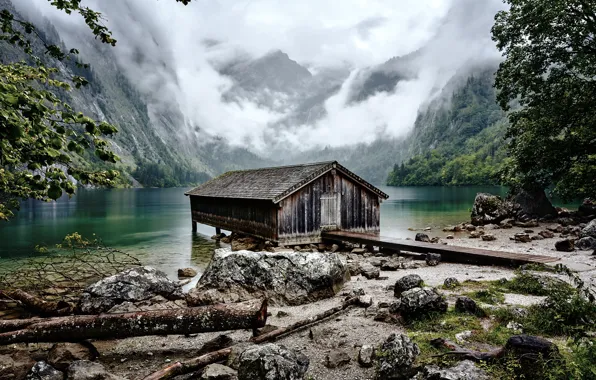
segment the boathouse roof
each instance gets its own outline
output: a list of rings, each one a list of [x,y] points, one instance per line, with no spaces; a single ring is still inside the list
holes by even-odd
[[[336,161],[323,162],[286,166],[234,171],[227,172],[185,193],[184,195],[223,198],[235,198],[268,200],[277,203],[319,177],[331,170],[336,169],[357,183],[386,200],[388,195],[344,167]]]

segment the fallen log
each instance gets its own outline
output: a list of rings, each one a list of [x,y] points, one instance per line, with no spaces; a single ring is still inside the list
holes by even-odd
[[[504,353],[504,348],[499,348],[488,352],[484,352],[466,349],[461,347],[455,343],[446,339],[441,338],[437,338],[430,341],[431,345],[437,348],[446,348],[451,351],[438,355],[434,355],[435,357],[448,356],[458,356],[461,360],[484,361],[488,361],[496,359],[502,357]]]
[[[0,333],[19,330],[23,329],[35,323],[38,323],[47,320],[42,318],[32,318],[30,319],[22,319],[4,320],[0,320]]]
[[[504,347],[498,348],[488,352],[484,352],[466,349],[459,346],[453,342],[442,338],[433,339],[430,343],[435,347],[440,348],[446,348],[451,351],[436,356],[456,356],[463,360],[482,361],[488,361],[498,359],[503,357],[509,355],[525,360],[537,360],[540,358],[553,358],[558,357],[559,353],[556,345],[546,339],[539,337],[527,335],[514,335],[509,338]]]
[[[196,371],[209,364],[215,363],[226,359],[232,351],[233,347],[228,347],[192,359],[184,362],[177,362],[167,366],[158,371],[147,376],[142,380],[162,380],[171,378],[175,376],[186,374]],[[304,327],[323,320],[353,305],[367,307],[371,305],[373,301],[364,301],[358,297],[354,297],[346,300],[340,305],[307,319],[295,323],[289,326],[280,328],[268,333],[252,338],[251,341],[257,344],[273,340],[279,337],[299,330]]]
[[[267,341],[271,341],[281,336],[322,320],[331,316],[353,305],[363,304],[369,306],[371,306],[366,302],[362,301],[359,297],[352,297],[345,301],[340,305],[304,320],[299,321],[286,327],[281,327],[268,333],[251,338],[251,341],[257,344]]]
[[[8,331],[0,334],[0,345],[16,343],[41,342],[77,342],[88,339],[105,339],[152,335],[186,334],[243,329],[255,329],[265,326],[267,315],[267,300],[253,300],[247,302],[232,304],[221,304],[181,309],[148,311],[116,314],[85,315],[50,318],[32,323],[19,330]]]
[[[232,353],[232,347],[221,349],[184,362],[177,362],[147,376],[142,380],[161,380],[171,378],[179,375],[186,374],[196,371],[210,364],[225,360]]]
[[[25,309],[41,316],[63,316],[73,314],[74,309],[73,305],[65,301],[49,302],[28,293],[20,289],[14,289],[16,290],[4,291],[0,291],[0,295],[19,302],[22,304]]]

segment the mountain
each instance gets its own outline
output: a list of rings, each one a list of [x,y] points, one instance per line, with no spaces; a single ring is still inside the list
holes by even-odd
[[[482,185],[499,183],[497,176],[498,170],[506,156],[504,139],[507,126],[507,117],[497,104],[494,86],[494,73],[497,68],[495,64],[490,62],[483,66],[476,67],[454,77],[442,92],[441,96],[431,102],[425,110],[418,115],[414,128],[404,143],[407,148],[407,160],[397,158],[395,166],[388,176],[387,183],[391,185]]]
[[[6,9],[20,19],[29,19],[36,26],[41,39],[31,38],[34,54],[42,58],[44,65],[59,68],[61,78],[68,78],[74,74],[84,76],[90,84],[81,89],[61,94],[75,109],[95,118],[115,124],[119,130],[112,140],[113,149],[122,159],[117,168],[124,173],[127,180],[147,186],[178,186],[202,182],[227,170],[267,165],[268,161],[243,148],[232,148],[222,140],[203,139],[199,129],[189,133],[187,128],[183,128],[186,122],[183,113],[175,107],[162,107],[143,95],[125,75],[117,63],[114,48],[105,45],[88,36],[76,36],[76,48],[81,51],[80,60],[91,65],[89,69],[78,68],[73,60],[58,61],[45,54],[44,44],[61,46],[67,50],[57,30],[49,20],[38,14],[21,15],[9,0],[0,0],[0,9]],[[0,61],[4,63],[27,60],[27,56],[17,48],[2,41],[0,45]],[[103,165],[89,155],[88,160],[94,165]]]

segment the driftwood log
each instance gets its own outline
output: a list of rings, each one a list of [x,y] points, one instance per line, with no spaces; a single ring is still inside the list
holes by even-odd
[[[227,359],[231,353],[233,348],[231,347],[226,348],[211,352],[184,362],[177,362],[165,367],[158,371],[151,374],[142,380],[157,380],[168,379],[179,375],[186,374],[196,371],[208,365]]]
[[[540,358],[552,358],[558,356],[558,350],[556,345],[546,339],[539,337],[527,335],[514,335],[509,338],[504,347],[498,348],[488,352],[484,352],[466,349],[459,346],[455,343],[446,339],[440,338],[431,340],[431,345],[438,348],[446,348],[451,351],[435,356],[443,356],[447,355],[456,356],[463,360],[482,361],[489,361],[501,358],[507,355],[513,356],[523,360],[537,360]]]
[[[0,333],[0,345],[16,343],[41,342],[77,342],[88,339],[98,339],[121,338],[151,335],[186,334],[243,329],[255,329],[265,326],[267,315],[267,300],[254,300],[235,304],[221,304],[181,309],[149,311],[115,314],[87,315],[25,320],[12,324],[16,329],[5,331],[10,326],[4,325],[5,332]]]
[[[147,376],[142,380],[162,380],[171,378],[175,376],[186,374],[197,371],[209,364],[215,363],[226,359],[232,351],[232,347],[228,347],[192,359],[184,362],[177,362],[167,366],[158,371]],[[251,341],[257,344],[273,340],[279,337],[296,331],[302,328],[323,320],[353,305],[367,307],[371,305],[373,301],[365,301],[357,296],[346,300],[342,304],[307,319],[299,321],[289,326],[280,328],[265,334],[252,338]]]
[[[0,296],[8,298],[12,300],[19,301],[25,309],[41,316],[63,316],[72,314],[74,310],[74,306],[66,301],[49,302],[28,293],[20,289],[14,289],[16,290],[4,291],[0,291]]]

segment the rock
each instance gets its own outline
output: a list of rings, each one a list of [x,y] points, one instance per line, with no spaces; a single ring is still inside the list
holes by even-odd
[[[581,231],[580,237],[589,237],[596,238],[596,219],[594,219],[588,223]]]
[[[435,237],[431,238],[430,242],[432,243],[436,243],[440,242],[440,238],[438,237]]]
[[[459,312],[472,314],[477,316],[482,317],[486,316],[486,314],[482,308],[478,306],[474,300],[468,297],[464,296],[459,296],[456,300],[455,306],[455,310]]]
[[[580,239],[575,243],[576,247],[581,250],[587,250],[596,249],[596,239],[590,236],[588,236]]]
[[[330,369],[340,367],[349,364],[351,359],[348,353],[343,350],[335,350],[328,353],[325,358],[325,366]]]
[[[455,278],[453,277],[449,277],[444,280],[444,282],[443,286],[448,289],[453,289],[458,287],[461,285],[459,281]]]
[[[444,297],[434,289],[430,288],[413,288],[402,293],[401,295],[399,309],[401,315],[407,318],[416,318],[434,312],[439,312],[443,313],[447,311],[447,303]]]
[[[351,253],[356,254],[363,254],[369,252],[364,248],[353,248],[351,252]]]
[[[159,294],[169,300],[183,299],[185,297],[177,283],[168,279],[165,273],[157,270],[151,267],[146,266],[131,268],[112,276],[103,279],[87,287],[80,299],[78,305],[83,314],[98,314],[109,310],[116,305],[126,301],[135,302],[149,299]]]
[[[474,231],[470,233],[469,238],[471,239],[480,238],[482,236],[480,232],[478,231]]]
[[[533,217],[543,217],[549,215],[556,215],[557,212],[551,203],[543,190],[539,190],[531,191],[521,190],[514,195],[508,198],[508,200],[515,204],[517,209],[517,215],[527,215]]]
[[[421,233],[417,233],[415,237],[415,241],[418,241],[430,243],[431,242],[429,237],[427,234]]]
[[[333,253],[334,253],[340,250],[340,249],[339,245],[335,244],[334,243],[331,247],[331,250],[329,250]]]
[[[200,380],[237,380],[238,376],[237,371],[231,368],[224,365],[218,364],[208,364],[204,369],[201,375]]]
[[[470,360],[465,360],[458,363],[456,366],[447,368],[439,368],[438,366],[434,365],[425,366],[422,372],[422,376],[421,380],[489,380],[490,378],[488,374],[483,369],[479,368]]]
[[[462,229],[463,228],[459,225],[455,225],[457,226],[448,226],[444,228],[443,227],[443,231],[448,232],[460,232]]]
[[[448,235],[444,238],[449,239],[454,239],[454,235]]]
[[[267,297],[271,304],[280,306],[287,305],[299,305],[334,296],[350,278],[348,267],[344,265],[336,253],[307,253],[291,251],[273,253],[244,251],[232,252],[228,249],[216,249],[211,262],[194,289],[187,294],[187,301],[190,306],[221,302],[242,301],[259,297]]]
[[[59,370],[66,371],[73,361],[83,360],[87,360],[91,361],[95,359],[95,356],[88,347],[78,343],[55,343],[48,353],[47,360],[50,365]]]
[[[466,342],[473,334],[471,330],[466,330],[462,332],[455,334],[455,338],[457,342],[461,344]]]
[[[185,278],[190,278],[194,277],[198,274],[196,270],[192,268],[180,268],[182,269],[178,269],[178,277]]]
[[[368,279],[372,279],[379,278],[380,274],[380,268],[376,267],[369,263],[363,263],[361,264],[360,265],[360,269],[361,275]]]
[[[472,210],[471,219],[472,224],[477,226],[480,225],[499,223],[505,219],[513,217],[517,211],[515,205],[511,202],[504,200],[498,196],[485,193],[478,193],[475,198]]]
[[[246,236],[238,234],[232,234],[231,247],[232,251],[246,251],[244,250],[251,251],[260,250],[260,248],[264,247],[264,242],[261,240],[251,236]]]
[[[395,271],[404,267],[403,262],[398,259],[392,259],[394,258],[383,261],[381,266],[381,270],[386,271]]]
[[[551,359],[559,356],[558,348],[555,344],[541,337],[525,335],[514,335],[509,338],[505,345],[505,352],[521,359],[525,359],[531,361],[535,361],[541,359]]]
[[[108,372],[102,364],[85,360],[80,360],[72,363],[68,368],[66,379],[67,380],[123,380],[123,378],[114,375]]]
[[[64,380],[64,373],[56,369],[44,361],[39,361],[32,367],[30,372],[27,375],[26,380]]]
[[[596,202],[595,202],[589,198],[585,198],[579,207],[578,210],[578,214],[582,216],[587,216],[596,215]]]
[[[420,276],[415,274],[413,274],[402,277],[396,281],[394,288],[394,297],[401,297],[402,293],[408,290],[422,286],[423,281]]]
[[[303,354],[289,350],[283,346],[271,343],[263,345],[248,347],[239,357],[238,380],[254,380],[258,379],[267,380],[302,380],[308,368],[309,364],[309,359]]]
[[[360,348],[358,356],[358,362],[361,366],[366,368],[371,367],[373,366],[374,348],[373,346],[369,345],[364,345]]]
[[[531,242],[531,238],[528,234],[524,233],[516,233],[514,236],[514,240],[517,242],[526,243]]]
[[[290,315],[288,312],[281,310],[279,312],[278,310],[277,317],[279,318],[286,317]]]
[[[427,253],[425,256],[425,261],[428,266],[436,266],[440,263],[441,259],[441,255],[436,253]]]
[[[472,224],[469,224],[465,226],[465,229],[468,231],[473,232],[471,231],[476,231],[476,226]]]
[[[558,241],[555,244],[555,248],[557,251],[568,252],[573,252],[574,250],[574,241],[570,239],[566,239]]]
[[[496,239],[496,237],[492,234],[484,234],[486,235],[482,235],[482,237],[481,237],[483,241],[495,241]]]
[[[531,238],[533,241],[540,240],[544,240],[545,238],[543,236],[539,235],[534,235],[536,236],[532,236]]]
[[[541,230],[538,234],[543,237],[546,238],[554,238],[555,234],[553,232],[546,230],[542,231]]]
[[[348,260],[348,264],[347,262],[349,272],[351,276],[355,276],[360,275],[361,272],[360,263],[356,261],[352,261]]]
[[[5,380],[21,380],[26,378],[27,374],[36,363],[29,355],[28,353],[20,350],[17,350],[8,354],[0,355],[0,379]]]
[[[412,366],[416,359],[420,354],[420,350],[417,344],[412,342],[406,335],[393,333],[379,347],[377,356],[378,364],[376,374],[376,378],[380,380],[399,379],[407,379],[411,377],[412,373]]]

